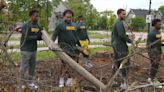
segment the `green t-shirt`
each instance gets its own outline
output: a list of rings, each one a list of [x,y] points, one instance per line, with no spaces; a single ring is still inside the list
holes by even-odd
[[[21,33],[22,33],[20,43],[20,47],[21,51],[36,51],[37,49],[37,43],[38,37],[37,36],[39,31],[43,30],[42,29],[38,24],[39,23],[35,23],[33,22],[29,21],[27,22],[22,26]]]

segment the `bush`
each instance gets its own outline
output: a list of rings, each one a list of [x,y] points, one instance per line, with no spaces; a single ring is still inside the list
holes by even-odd
[[[131,21],[131,25],[133,28],[133,29],[138,31],[143,30],[146,24],[144,17],[134,17],[136,18],[132,18]]]

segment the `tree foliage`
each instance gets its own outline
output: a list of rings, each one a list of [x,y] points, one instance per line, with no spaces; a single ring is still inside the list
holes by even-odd
[[[116,19],[116,15],[112,14],[109,19],[108,22],[108,29],[110,29],[111,30]]]
[[[144,17],[137,17],[130,19],[132,20],[131,23],[132,21],[131,25],[135,31],[138,31],[143,30],[146,24]]]
[[[50,0],[52,1],[48,0],[8,0],[9,4],[8,11],[9,9],[11,16],[12,14],[12,19],[11,17],[10,21],[16,21],[18,20],[27,21],[29,17],[28,14],[30,10],[35,9],[39,10],[40,16],[40,21],[41,25],[43,25],[46,29],[48,26],[48,17],[52,16],[51,15],[51,11],[53,7],[53,5],[57,5],[58,4],[60,0]]]
[[[65,2],[68,7],[75,13],[75,20],[76,22],[76,18],[81,15],[84,16],[86,23],[88,27],[95,26],[97,21],[98,13],[97,11],[90,2],[90,0],[66,0]]]
[[[87,24],[87,26],[93,29],[104,29],[104,30],[108,29],[108,26],[113,24],[110,24],[114,22],[112,21],[115,20],[113,16],[113,11],[109,11],[107,10],[102,12],[98,12],[93,6],[90,2],[90,0],[66,0],[65,3],[74,13],[75,15],[75,20],[76,22],[76,18],[81,15],[84,16],[86,24]]]
[[[161,5],[158,9],[159,11],[164,12],[164,4],[162,7]]]
[[[107,23],[108,19],[107,16],[103,15],[102,17],[101,15],[98,21],[98,27],[99,29],[103,29],[103,30],[107,29]]]
[[[116,17],[115,16],[113,13],[113,11],[110,11],[106,10],[102,12],[101,12],[99,17],[98,24],[99,29],[108,30],[110,30],[111,29]]]

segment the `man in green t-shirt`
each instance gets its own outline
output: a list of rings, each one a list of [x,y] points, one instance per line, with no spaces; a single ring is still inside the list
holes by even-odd
[[[161,46],[164,46],[164,44],[161,43],[161,37],[162,39],[160,30],[161,28],[161,20],[159,19],[154,19],[152,22],[152,26],[154,27],[152,31],[148,34],[147,42],[147,46],[148,46],[152,43],[156,41],[158,41],[158,42],[148,48],[148,54],[151,62],[151,66],[150,73],[148,80],[150,83],[158,82],[159,83],[156,79],[155,81],[155,77],[158,70],[159,65],[161,58],[162,50]],[[163,86],[159,86],[157,87],[161,87]]]
[[[62,48],[66,53],[67,54],[71,57],[78,62],[78,58],[79,52],[77,46],[77,45],[80,46],[80,43],[76,33],[76,27],[75,23],[72,22],[72,17],[73,19],[74,13],[70,10],[65,10],[63,14],[64,18],[60,23],[59,22],[56,28],[54,32],[53,30],[52,40],[55,41],[58,36],[58,43],[61,49]],[[66,65],[62,60],[61,75],[59,82],[59,87],[63,87],[64,85],[68,86],[70,85],[71,87],[72,83],[72,80],[70,72],[67,71],[71,69],[68,66],[68,69]],[[64,81],[65,80],[67,81]]]
[[[85,66],[88,68],[90,68],[94,65],[91,64],[91,60],[89,58],[90,54],[90,50],[88,46],[90,42],[90,40],[87,32],[86,23],[85,25],[83,16],[79,16],[78,19],[76,26],[77,28],[77,34],[80,41],[81,47],[88,52],[87,54],[83,53],[82,53],[84,58],[85,64]]]
[[[117,60],[127,56],[129,53],[127,42],[130,43],[132,43],[132,39],[133,41],[135,37],[133,34],[128,36],[126,33],[126,32],[123,22],[125,19],[126,13],[124,9],[119,9],[117,12],[118,18],[115,22],[113,26],[112,33],[111,35],[112,39],[111,38],[112,45],[114,52],[114,63],[112,68],[113,70],[113,76],[117,70],[120,67],[121,63],[125,60]],[[124,89],[126,89],[128,86],[127,81],[129,66],[130,63],[128,58],[127,61],[128,62],[126,62],[121,70],[123,78],[124,81],[121,83],[120,87]]]
[[[39,87],[33,83],[33,80],[32,82],[35,72],[36,55],[37,51],[37,40],[42,40],[41,35],[42,35],[41,31],[42,29],[38,23],[39,16],[39,12],[37,10],[33,10],[29,12],[30,20],[23,25],[21,29],[21,35],[22,33],[20,43],[21,58],[22,60],[21,59],[20,72],[20,86],[21,88],[25,88],[26,86],[24,85],[28,85],[28,87],[33,89],[33,88],[35,89]],[[25,79],[25,75],[27,68],[29,73],[28,78],[28,84],[25,84],[25,81],[23,81],[27,79]]]

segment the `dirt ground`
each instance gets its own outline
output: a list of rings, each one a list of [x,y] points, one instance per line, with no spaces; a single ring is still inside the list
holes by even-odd
[[[60,75],[60,70],[61,64],[60,59],[56,59],[52,60],[46,60],[37,62],[36,68],[35,83],[39,85],[39,88],[37,92],[56,92],[52,90],[56,87],[58,87],[58,82]],[[141,57],[143,56],[136,55],[136,56],[131,58],[131,63],[129,77],[129,85],[133,83],[134,82],[136,82],[136,85],[147,83],[147,79],[149,74],[149,69],[150,63],[148,59]],[[0,92],[19,92],[17,91],[16,91],[18,84],[19,66],[20,65],[16,66],[5,65],[1,63],[0,64]],[[103,81],[104,84],[107,84],[111,77],[112,67],[112,59],[110,58],[98,57],[94,56],[93,55],[92,60],[94,66],[92,68],[88,69],[87,70],[91,73],[97,78]],[[73,72],[73,77],[77,78],[81,87],[86,88],[84,87],[89,87],[93,88],[94,91],[90,91],[93,92],[99,92],[99,88],[97,88],[86,80],[74,70],[72,70]],[[162,82],[164,82],[164,61],[163,58],[160,64],[161,65],[159,71],[157,75],[157,78]],[[81,59],[80,61],[80,65],[84,66],[84,63]],[[13,91],[4,91],[7,90],[10,89]],[[86,92],[90,92],[88,91],[83,91]],[[118,77],[117,77],[118,79],[120,78]]]

